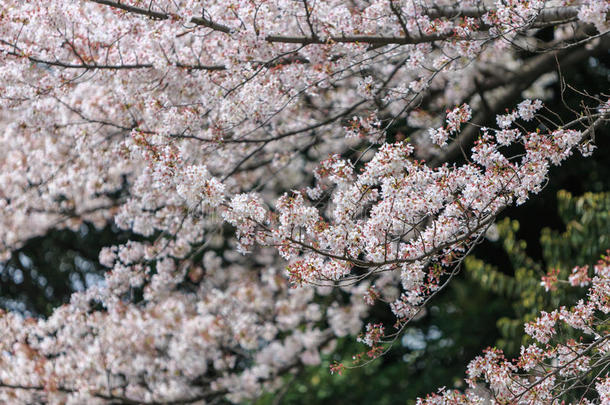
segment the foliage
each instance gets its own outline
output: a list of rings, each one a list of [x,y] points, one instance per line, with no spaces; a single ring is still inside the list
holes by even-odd
[[[558,204],[558,212],[565,225],[565,231],[561,232],[544,227],[540,236],[543,260],[538,262],[527,255],[525,241],[516,239],[520,224],[507,218],[497,224],[499,240],[507,254],[511,270],[505,266],[502,270],[470,255],[465,261],[465,268],[469,275],[482,287],[508,300],[513,302],[514,317],[504,317],[498,320],[498,327],[502,334],[502,339],[498,341],[498,346],[513,355],[517,353],[520,345],[528,342],[521,325],[534,319],[540,311],[556,308],[567,303],[575,302],[581,293],[575,293],[574,288],[560,284],[552,286],[553,292],[545,295],[546,288],[539,281],[549,274],[560,279],[566,280],[576,266],[592,266],[610,244],[609,236],[610,224],[610,193],[587,193],[576,198],[566,191],[560,191],[557,196]]]

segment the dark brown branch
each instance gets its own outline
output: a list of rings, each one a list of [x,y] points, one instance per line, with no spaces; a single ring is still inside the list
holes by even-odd
[[[440,18],[450,18],[463,17],[480,18],[486,13],[495,9],[488,9],[483,6],[477,7],[445,6],[441,7],[433,7],[425,9],[423,13],[424,14],[433,19]],[[535,19],[536,22],[548,22],[566,20],[577,16],[579,8],[576,6],[567,6],[565,7],[561,7],[545,8],[539,12]]]
[[[301,36],[290,36],[272,35],[265,37],[266,42],[279,43],[290,43],[306,45],[315,44],[346,43],[359,43],[380,46],[395,44],[402,45],[432,42],[445,39],[462,40],[473,40],[469,37],[457,37],[454,33],[444,34],[410,36],[406,32],[404,37],[364,36],[333,36],[326,38],[320,38],[313,31],[311,37]],[[424,13],[432,18],[449,18],[461,16],[480,17],[487,12],[494,10],[477,7],[468,7],[462,8],[453,6],[427,9]],[[574,18],[578,12],[578,6],[543,9],[531,22],[542,23],[564,20]],[[96,3],[124,10],[128,12],[161,20],[179,17],[175,15],[127,5],[115,1],[105,0],[89,0]],[[189,21],[194,24],[227,34],[231,34],[234,30],[225,25],[214,22],[204,17],[193,17]],[[484,30],[489,27],[483,26],[479,27]]]
[[[152,63],[118,64],[107,64],[87,63],[75,52],[81,62],[82,63],[72,63],[55,60],[47,60],[32,56],[27,56],[21,53],[19,48],[15,45],[2,40],[0,42],[12,47],[14,51],[5,50],[4,54],[11,56],[24,58],[25,57],[32,62],[45,65],[58,67],[68,69],[103,70],[121,70],[144,69],[151,69],[155,67]],[[219,65],[184,64],[179,62],[172,65],[179,68],[194,70],[202,70],[215,71],[226,70],[225,66]]]
[[[268,42],[277,43],[290,43],[307,45],[316,44],[350,43],[376,45],[380,46],[396,44],[401,45],[425,43],[448,39],[463,40],[472,40],[472,38],[461,37],[457,37],[452,33],[448,34],[424,35],[417,37],[395,37],[373,36],[334,36],[327,38],[316,38],[293,36],[268,36],[264,39]]]
[[[135,14],[141,15],[160,20],[166,20],[172,18],[177,18],[177,16],[165,13],[153,11],[151,10],[128,5],[116,1],[104,0],[90,0],[92,2],[120,9]],[[224,25],[216,23],[203,17],[193,17],[190,21],[194,24],[207,27],[220,32],[228,33],[232,32],[230,28]]]

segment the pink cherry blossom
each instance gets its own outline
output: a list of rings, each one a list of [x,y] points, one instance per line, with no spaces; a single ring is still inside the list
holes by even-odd
[[[384,340],[423,312],[426,303],[450,284],[462,261],[506,207],[522,204],[544,188],[552,166],[562,164],[577,148],[586,155],[594,152],[594,132],[608,120],[608,99],[575,92],[584,107],[559,127],[538,94],[548,76],[608,51],[607,0],[545,2],[528,0],[451,2],[371,1],[121,0],[5,0],[0,3],[0,260],[6,260],[27,241],[56,229],[78,229],[85,222],[101,228],[111,224],[138,237],[100,250],[99,262],[108,269],[103,282],[75,295],[46,319],[30,319],[13,312],[0,313],[0,403],[81,403],[246,402],[280,387],[283,376],[298,367],[321,363],[320,353],[348,334],[370,345],[369,358],[376,357]],[[553,342],[558,321],[594,337],[591,313],[610,313],[607,265],[598,265],[591,280],[578,271],[569,279],[573,285],[592,283],[587,302],[543,314],[526,328],[541,343]],[[498,351],[490,350],[470,366],[471,380],[484,381],[502,399],[526,382]],[[596,355],[583,354],[573,362],[569,351],[582,348],[566,343],[548,356],[567,366],[566,376],[581,372]],[[445,391],[418,403],[481,403],[472,392]],[[533,389],[523,392],[524,402],[549,401],[555,376],[540,379]],[[372,304],[392,310],[398,329],[372,321],[362,330]],[[527,349],[523,367],[532,370],[539,356],[536,349]],[[543,26],[555,29],[550,43],[535,35]],[[600,396],[607,395],[607,380],[595,381]],[[337,300],[331,289],[340,288],[345,299]]]

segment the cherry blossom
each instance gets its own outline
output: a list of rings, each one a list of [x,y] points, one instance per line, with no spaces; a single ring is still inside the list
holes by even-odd
[[[85,221],[99,227],[112,224],[135,235],[134,240],[101,249],[98,259],[108,270],[103,282],[75,295],[47,319],[30,319],[12,311],[0,314],[0,401],[11,403],[130,403],[246,401],[279,387],[283,375],[320,362],[320,352],[338,337],[362,335],[374,358],[388,334],[399,334],[435,294],[448,287],[460,264],[507,206],[523,204],[545,186],[551,166],[562,164],[578,148],[585,156],[594,152],[594,132],[609,120],[607,96],[576,94],[581,102],[572,120],[555,126],[544,106],[544,83],[555,79],[557,64],[564,70],[608,51],[607,0],[419,2],[391,0],[354,1],[136,0],[4,0],[0,5],[0,260],[5,260],[28,240],[58,228],[78,229]],[[470,377],[483,379],[502,395],[515,368],[490,349]],[[590,299],[577,307],[580,315],[610,312],[603,266],[591,280],[579,271],[569,279],[575,286],[591,282]],[[562,321],[588,334],[592,326],[565,309],[545,315],[527,327],[534,337],[549,340],[555,337],[552,323]],[[572,343],[557,350],[556,360],[570,373],[580,373],[592,356],[571,360]],[[395,314],[396,325],[364,324],[372,305],[382,302]],[[476,394],[447,392],[427,400],[442,403],[476,402]],[[555,379],[548,377],[535,388],[544,399]],[[537,36],[543,27],[554,27],[552,40]],[[600,395],[607,395],[607,379],[594,382]]]
[[[589,288],[587,300],[581,300],[572,308],[568,309],[564,307],[549,313],[543,311],[535,321],[525,325],[525,331],[534,338],[534,342],[527,346],[522,346],[520,356],[512,362],[507,360],[499,349],[488,348],[482,356],[478,357],[470,363],[467,369],[469,389],[466,395],[453,390],[445,390],[418,401],[419,405],[444,404],[481,404],[491,398],[497,403],[516,404],[565,404],[564,395],[583,386],[589,388],[590,393],[578,394],[579,400],[569,403],[588,404],[605,404],[608,400],[608,377],[605,371],[610,363],[608,335],[606,327],[608,319],[604,316],[608,297],[608,277],[610,266],[610,256],[604,256],[593,269],[595,274]],[[559,321],[564,322],[573,332],[580,331],[576,340],[567,333],[565,337],[558,335],[554,325]],[[594,292],[604,288],[605,296],[600,296]]]

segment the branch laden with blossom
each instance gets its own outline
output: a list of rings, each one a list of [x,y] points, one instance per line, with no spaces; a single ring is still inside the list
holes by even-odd
[[[574,286],[589,286],[586,300],[581,300],[572,308],[561,307],[549,313],[543,311],[536,320],[525,325],[525,331],[535,341],[528,346],[522,346],[520,357],[511,361],[506,359],[500,349],[488,348],[482,356],[478,357],[469,364],[467,381],[472,390],[466,393],[445,390],[418,401],[418,405],[481,404],[486,403],[548,405],[571,403],[578,404],[606,404],[610,399],[608,369],[610,365],[610,335],[608,331],[608,314],[610,310],[610,256],[604,256],[593,269],[594,275],[591,279],[587,274],[588,267],[576,267],[567,282]]]

